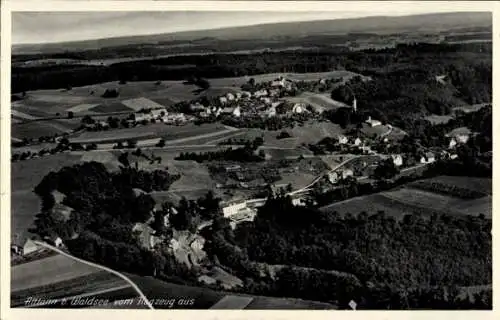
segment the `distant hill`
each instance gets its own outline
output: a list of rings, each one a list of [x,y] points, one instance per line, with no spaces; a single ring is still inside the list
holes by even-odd
[[[206,41],[227,40],[245,40],[291,38],[319,35],[334,35],[363,33],[378,34],[439,32],[459,29],[482,28],[492,28],[492,12],[456,12],[454,13],[444,13],[404,16],[384,16],[357,18],[264,24],[240,27],[192,31],[165,34],[132,36],[59,43],[32,44],[12,45],[12,54],[54,53],[66,51],[78,51],[121,46],[158,43],[162,42],[202,40]]]

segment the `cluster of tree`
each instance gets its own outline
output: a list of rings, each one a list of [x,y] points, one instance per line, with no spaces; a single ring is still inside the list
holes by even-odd
[[[220,160],[232,161],[245,162],[256,162],[263,161],[266,155],[259,152],[259,154],[254,154],[258,147],[262,145],[264,141],[263,141],[262,137],[257,137],[253,142],[249,141],[246,142],[244,147],[234,149],[232,148],[228,148],[224,150],[218,151],[199,153],[190,152],[180,153],[174,160],[194,160],[198,162]]]
[[[137,222],[146,223],[151,219],[155,201],[149,194],[135,191],[138,189],[147,191],[168,189],[172,182],[180,177],[163,171],[146,172],[124,167],[118,172],[108,172],[102,163],[86,162],[81,164],[63,168],[57,172],[49,172],[35,188],[42,201],[41,213],[36,216],[34,232],[42,236],[58,236],[62,238],[71,253],[79,257],[100,263],[121,270],[145,275],[162,274],[170,274],[179,269],[174,260],[169,261],[170,257],[161,252],[152,253],[141,248],[132,232],[133,225]],[[62,218],[54,213],[55,200],[52,192],[56,190],[66,195],[62,203],[73,209],[69,217]],[[154,215],[153,226],[158,226],[158,215]]]
[[[335,301],[344,306],[351,298],[370,308],[424,308],[446,302],[444,297],[434,297],[427,288],[435,287],[468,286],[491,283],[492,270],[491,261],[491,221],[481,217],[432,216],[428,219],[418,215],[407,215],[400,221],[381,212],[370,214],[363,212],[356,216],[350,215],[341,216],[335,213],[318,211],[310,208],[293,206],[290,197],[269,198],[253,222],[240,224],[234,232],[223,226],[216,230],[207,245],[207,251],[218,256],[220,262],[248,276],[254,274],[251,262],[260,262],[275,265],[292,265],[305,268],[286,268],[277,273],[276,281],[269,280],[265,289],[271,294],[327,301]],[[414,296],[414,299],[401,299],[405,304],[395,304],[394,297]],[[449,307],[458,307],[449,300]]]
[[[45,66],[25,68],[14,66],[12,70],[12,89],[14,93],[45,88],[65,88],[69,85],[80,86],[103,82],[117,81],[123,79],[142,81],[173,80],[183,80],[191,77],[208,78],[234,77],[277,72],[329,72],[333,66],[352,71],[375,75],[388,68],[393,69],[403,66],[414,65],[437,72],[444,73],[446,66],[463,60],[463,65],[476,65],[481,61],[491,66],[491,44],[479,44],[449,44],[430,45],[422,44],[377,50],[367,50],[352,52],[330,48],[322,48],[314,51],[306,50],[241,54],[222,54],[178,56],[151,60],[123,62],[105,66],[75,65],[53,66]],[[403,73],[411,75],[411,70],[407,69]],[[471,81],[478,86],[480,81]],[[168,68],[174,64],[177,68]],[[103,54],[100,49],[99,54]]]
[[[279,139],[284,139],[292,137],[289,132],[285,131],[281,131],[276,137],[276,139],[281,140]]]
[[[240,139],[230,138],[228,139],[218,143],[220,145],[249,145],[247,144],[252,143],[254,142],[247,139]]]
[[[117,89],[106,89],[104,93],[102,95],[103,98],[115,98],[119,96],[119,90]]]
[[[222,120],[222,123],[231,126],[241,128],[257,128],[265,130],[269,130],[274,131],[281,130],[285,128],[293,128],[296,124],[303,125],[307,121],[309,117],[304,114],[294,114],[293,116],[287,117],[261,117],[259,116],[238,118],[230,117]]]
[[[381,161],[375,169],[373,176],[377,179],[390,179],[394,177],[399,174],[399,169],[396,167],[392,158],[388,158],[388,159]]]

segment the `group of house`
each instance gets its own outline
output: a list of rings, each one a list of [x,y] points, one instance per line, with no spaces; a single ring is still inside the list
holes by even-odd
[[[224,115],[238,118],[244,116],[258,116],[270,118],[279,115],[277,108],[286,103],[280,97],[284,91],[292,90],[292,82],[281,77],[275,80],[260,85],[262,86],[253,92],[246,91],[234,92],[230,92],[223,95],[212,101],[211,105],[203,105],[199,102],[192,103],[190,107],[191,111],[197,113],[199,117],[203,118],[214,117],[218,117]],[[295,103],[289,107],[285,115],[298,114],[308,112],[306,103]]]
[[[177,123],[181,122],[185,122],[189,120],[185,114],[181,113],[175,113],[169,112],[164,108],[160,108],[156,109],[153,109],[145,111],[139,112],[134,113],[129,121],[137,123],[138,122],[150,121],[154,120],[169,124]]]

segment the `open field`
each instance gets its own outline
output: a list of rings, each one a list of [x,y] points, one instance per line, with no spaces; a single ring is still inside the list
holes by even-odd
[[[81,156],[77,156],[67,153],[63,153],[25,161],[11,163],[11,241],[18,241],[22,243],[29,235],[28,230],[33,224],[35,215],[40,212],[40,205],[39,198],[32,191],[35,186],[41,181],[43,177],[51,171],[56,171],[63,167],[78,163],[80,162]]]
[[[250,303],[245,305],[244,309],[306,309],[311,307],[317,309],[335,309],[335,306],[324,303],[295,299],[248,295],[244,294],[232,294],[221,291],[216,291],[206,288],[175,284],[154,279],[150,277],[142,277],[130,274],[126,274],[129,278],[137,284],[141,290],[150,300],[161,299],[176,299],[178,303],[171,306],[152,303],[156,309],[176,309],[180,308],[203,309],[211,308],[224,298],[228,300],[230,297],[237,296],[246,301],[251,299]],[[194,303],[189,306],[184,306],[180,305],[179,297],[186,299],[193,299]]]
[[[245,133],[237,137],[237,139],[245,139],[252,140],[258,137],[264,137],[264,146],[270,147],[287,148],[297,148],[304,144],[314,144],[326,137],[336,137],[340,134],[344,134],[344,130],[336,124],[328,122],[308,122],[301,126],[296,126],[293,128],[288,128],[276,131],[272,131],[257,129],[247,129]],[[276,139],[276,136],[282,131],[286,131],[293,137],[284,139]]]
[[[106,271],[97,271],[87,274],[78,275],[62,280],[54,279],[55,281],[41,285],[27,288],[20,290],[13,290],[11,296],[11,306],[17,306],[21,307],[25,305],[25,301],[30,297],[36,297],[46,299],[55,299],[75,297],[82,297],[87,296],[101,299],[100,293],[112,292],[116,290],[123,290],[131,287],[130,285],[122,279]],[[138,294],[130,290],[128,295],[133,297]],[[54,257],[61,257],[59,255]]]
[[[442,184],[451,186],[455,186],[473,191],[477,191],[488,195],[492,195],[492,179],[490,178],[469,177],[463,176],[440,176],[433,178],[424,180],[425,182],[432,183],[434,182]],[[415,184],[410,184],[411,187]]]
[[[302,156],[312,155],[312,152],[304,147],[300,147],[291,149],[279,148],[271,147],[263,146],[265,147],[260,147],[259,150],[263,150],[267,155],[271,156],[271,159],[275,160],[286,159],[296,159]]]
[[[342,215],[349,213],[353,214],[357,214],[363,211],[372,214],[378,211],[383,211],[389,216],[400,218],[407,214],[415,214],[429,216],[434,213],[440,214],[463,215],[478,215],[482,213],[487,217],[491,217],[492,211],[492,202],[491,197],[485,197],[473,200],[467,200],[420,190],[409,187],[403,187],[389,191],[355,198],[322,207],[321,209],[330,212],[336,211]]]
[[[121,104],[125,106],[126,108],[131,109],[134,111],[139,111],[142,109],[153,109],[164,108],[164,106],[148,99],[143,97],[138,98],[125,100],[122,100]],[[122,110],[118,110],[116,111],[120,111]]]
[[[199,126],[189,124],[182,126],[174,126],[161,123],[157,123],[144,126],[139,126],[132,128],[113,130],[95,132],[87,131],[70,138],[70,142],[79,143],[100,143],[124,141],[131,139],[136,139],[163,138],[167,140],[183,139],[195,137],[199,135],[207,135],[221,133],[221,134],[227,130],[224,126],[216,124],[206,124]]]
[[[17,265],[11,268],[11,291],[16,292],[27,289],[50,285],[59,282],[74,279],[96,273],[101,272],[100,269],[87,265],[62,255],[55,255],[23,264]]]

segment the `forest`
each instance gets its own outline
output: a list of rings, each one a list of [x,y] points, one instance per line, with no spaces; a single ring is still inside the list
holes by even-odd
[[[469,43],[467,44],[424,44],[402,45],[392,48],[376,50],[372,49],[350,52],[321,48],[313,51],[309,50],[285,52],[266,52],[242,54],[228,54],[218,53],[203,55],[177,56],[148,60],[116,63],[108,66],[75,65],[28,67],[12,66],[12,93],[18,93],[29,90],[46,89],[55,89],[87,85],[104,82],[121,81],[185,80],[195,77],[209,78],[235,77],[277,72],[322,72],[336,70],[347,70],[376,77],[391,73],[387,79],[376,82],[377,88],[382,90],[381,96],[387,93],[388,84],[397,84],[398,79],[404,81],[398,88],[398,92],[412,90],[404,87],[408,77],[419,82],[415,85],[431,92],[427,96],[437,99],[436,95],[440,95],[443,90],[430,89],[423,76],[427,74],[438,75],[449,72],[454,86],[460,89],[466,99],[484,100],[488,92],[488,82],[480,82],[488,79],[488,73],[484,70],[489,70],[489,78],[491,84],[492,43]],[[361,86],[355,90],[359,98],[363,98],[364,90]],[[399,106],[410,101],[393,101]]]
[[[481,217],[458,217],[435,215],[425,218],[415,215],[407,215],[400,220],[385,216],[384,212],[367,212],[355,213],[344,216],[323,212],[311,208],[293,206],[289,197],[279,196],[270,199],[260,208],[254,222],[240,224],[234,232],[222,221],[214,224],[205,247],[208,252],[241,276],[253,279],[246,289],[263,294],[283,295],[335,303],[342,308],[352,299],[358,302],[360,308],[381,309],[431,308],[439,305],[445,308],[491,308],[491,292],[482,292],[473,305],[466,301],[458,301],[455,296],[446,296],[445,292],[451,293],[461,287],[492,283],[491,252],[491,221]],[[275,279],[255,279],[259,263],[288,266],[278,271]]]

